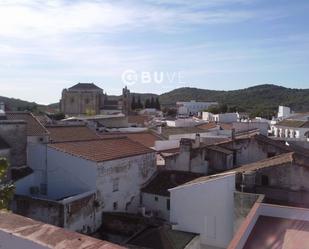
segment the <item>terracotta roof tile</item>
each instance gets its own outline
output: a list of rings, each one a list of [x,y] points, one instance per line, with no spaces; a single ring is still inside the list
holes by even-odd
[[[26,121],[27,125],[27,136],[39,136],[46,135],[49,133],[48,132],[45,128],[33,114],[29,112],[7,112],[6,115],[7,119],[10,120],[22,120]]]
[[[220,123],[220,125],[221,129],[226,130],[232,130],[233,126],[233,124],[231,123]]]
[[[141,132],[137,133],[117,133],[111,134],[107,133],[105,134],[101,134],[100,137],[104,139],[105,138],[117,137],[121,136],[125,136],[132,140],[141,144],[145,146],[150,148],[155,146],[155,141],[160,140],[162,140],[162,138],[150,132]]]
[[[48,146],[57,150],[79,157],[96,162],[100,162],[112,160],[138,155],[150,153],[155,152],[155,151],[129,139],[125,137],[120,137],[116,138],[102,139],[95,140],[83,141],[69,142],[49,144]]]
[[[89,128],[85,126],[47,126],[47,130],[48,130],[50,134],[50,138],[52,142],[61,142],[80,141],[98,139],[99,137],[96,133]]]
[[[181,185],[194,179],[198,178],[202,176],[202,174],[183,171],[168,170],[166,171],[162,171],[157,174],[157,176],[150,181],[141,191],[147,193],[164,196],[169,196],[170,194],[168,190],[169,189]]]
[[[277,124],[279,126],[293,127],[298,128],[309,128],[309,121],[292,120],[286,119],[282,121]]]
[[[200,129],[206,130],[213,129],[217,127],[217,124],[214,122],[208,122],[210,123],[206,123],[195,126]]]
[[[20,238],[31,241],[38,244],[43,245],[49,248],[83,249],[87,248],[90,249],[120,249],[125,248],[106,241],[96,239],[79,233],[66,230],[62,228],[47,224],[42,223],[25,217],[10,213],[2,211],[0,211],[0,230]]]
[[[208,149],[220,152],[226,154],[233,154],[233,151],[230,150],[219,146],[217,145],[211,145],[206,147],[208,148]]]
[[[145,126],[145,124],[149,122],[151,119],[151,117],[146,115],[129,115],[128,118],[128,122],[131,123],[135,123],[139,125]]]
[[[207,181],[216,178],[222,177],[230,174],[237,173],[252,171],[264,168],[276,166],[280,166],[288,163],[292,163],[294,159],[293,157],[294,153],[295,152],[288,152],[290,153],[285,153],[277,156],[265,159],[257,162],[244,165],[240,167],[229,170],[219,174],[206,176],[201,177],[194,180],[186,183],[182,185],[199,183]]]

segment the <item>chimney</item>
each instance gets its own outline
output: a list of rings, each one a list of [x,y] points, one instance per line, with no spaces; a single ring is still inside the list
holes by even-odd
[[[5,106],[4,102],[0,102],[0,111],[6,112],[5,111]]]
[[[162,126],[157,126],[157,132],[158,134],[162,134]]]
[[[235,139],[235,128],[232,128],[231,133],[231,138],[233,142]]]
[[[190,151],[192,147],[192,140],[187,138],[181,138],[180,143],[180,152],[190,152]]]
[[[195,145],[194,143],[195,147],[195,148],[199,148],[200,146],[200,134],[197,133],[195,137]]]
[[[0,119],[5,119],[6,118],[5,109],[5,104],[2,102],[0,102]]]

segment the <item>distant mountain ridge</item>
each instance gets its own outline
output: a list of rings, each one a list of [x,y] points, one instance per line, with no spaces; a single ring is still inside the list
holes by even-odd
[[[142,101],[145,101],[145,99],[158,96],[162,106],[170,107],[175,106],[177,101],[188,101],[192,100],[201,101],[217,101],[221,104],[227,104],[228,106],[235,107],[240,111],[248,112],[253,115],[262,116],[271,116],[275,113],[279,105],[283,105],[291,107],[295,111],[300,112],[305,111],[309,111],[309,89],[295,89],[269,84],[264,84],[243,89],[224,91],[211,90],[187,87],[179,88],[163,94],[159,95],[148,93],[132,93],[136,98],[140,96]],[[20,110],[28,107],[32,108],[36,106],[44,107],[35,103],[12,98],[0,97],[0,100],[6,103],[9,109],[14,110]],[[57,108],[57,103],[49,105],[49,107]],[[112,98],[118,98],[118,96],[112,96]]]
[[[298,112],[309,111],[309,89],[297,89],[287,88],[280,86],[268,84],[264,84],[238,90],[223,91],[209,90],[188,87],[180,88],[174,90],[160,95],[161,104],[168,106],[172,106],[178,101],[188,101],[192,100],[201,101],[217,101],[221,104],[226,104],[229,106],[235,106],[239,111],[243,111],[258,115],[265,116],[271,115],[276,112],[279,105],[283,105],[291,107],[291,109]]]

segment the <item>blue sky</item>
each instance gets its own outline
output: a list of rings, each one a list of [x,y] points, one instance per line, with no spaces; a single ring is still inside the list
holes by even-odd
[[[309,88],[309,14],[309,0],[139,0],[91,0],[75,1],[61,0],[0,0],[0,95],[19,98],[42,103],[51,103],[59,100],[62,89],[78,82],[94,82],[101,87],[109,94],[120,94],[124,85],[123,74],[127,70],[135,70],[137,79],[128,87],[135,92],[150,92],[159,93],[166,92],[178,87],[189,86],[210,89],[237,89],[259,84],[272,83],[294,88]],[[163,73],[163,81],[159,82],[153,81],[155,73]],[[141,79],[143,72],[149,73],[151,80],[146,82]]]

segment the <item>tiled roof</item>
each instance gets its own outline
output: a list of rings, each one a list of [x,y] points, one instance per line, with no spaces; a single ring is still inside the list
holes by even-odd
[[[79,83],[69,88],[69,90],[102,90],[101,88],[97,86],[93,83]]]
[[[49,133],[48,132],[45,128],[33,114],[29,112],[8,112],[7,111],[6,116],[8,120],[24,120],[27,124],[27,136],[39,136],[46,135]]]
[[[269,144],[276,147],[281,149],[284,152],[289,152],[293,151],[289,146],[285,145],[285,143],[284,141],[280,141],[272,139],[268,137],[261,135],[254,135],[253,138],[263,143]]]
[[[206,132],[205,130],[198,127],[162,127],[162,135],[167,138],[171,135],[188,134],[195,133],[201,133]]]
[[[24,239],[26,244],[28,240],[29,241],[51,248],[81,249],[118,249],[125,248],[106,241],[96,239],[79,233],[66,230],[62,228],[47,224],[42,223],[28,218],[11,213],[0,211],[0,231],[7,233],[11,236],[9,237],[15,236],[19,238]]]
[[[220,123],[220,125],[221,129],[226,130],[232,130],[233,126],[233,124],[231,123]]]
[[[268,167],[277,166],[282,165],[288,163],[292,163],[294,159],[293,157],[294,153],[295,152],[291,152],[287,153],[284,153],[277,156],[272,157],[252,163],[244,165],[238,168],[234,169],[234,171],[240,172],[244,172],[249,171],[256,170]]]
[[[166,171],[162,171],[157,174],[157,176],[150,181],[141,191],[147,193],[164,196],[169,196],[170,194],[168,190],[169,189],[181,185],[185,183],[193,180],[202,176],[202,174],[183,171],[167,170]]]
[[[233,151],[230,150],[216,145],[210,145],[212,146],[207,146],[208,149],[213,150],[226,154],[233,154]]]
[[[146,115],[129,115],[128,118],[128,123],[132,123],[135,124],[135,123],[139,125],[145,126],[145,123],[149,122],[151,119],[151,117]]]
[[[197,128],[202,129],[207,131],[207,130],[216,128],[217,126],[218,125],[214,122],[210,122],[208,123],[200,124],[196,126]]]
[[[125,136],[132,140],[141,144],[145,146],[150,148],[155,146],[155,141],[160,140],[162,140],[162,138],[157,135],[156,135],[151,132],[140,132],[138,133],[118,133],[108,134],[110,133],[102,134],[99,136],[103,138],[103,139],[106,138],[114,137]]]
[[[298,128],[309,128],[309,121],[292,120],[286,119],[282,121],[277,124],[277,125],[282,126]]]
[[[61,142],[80,141],[98,139],[99,137],[96,133],[89,128],[85,126],[47,126],[47,130],[49,131],[50,135],[51,142]]]
[[[294,159],[293,157],[294,153],[295,152],[288,152],[290,153],[286,153],[273,157],[269,158],[253,163],[252,163],[236,168],[226,171],[220,174],[205,176],[201,177],[189,182],[186,183],[182,185],[185,185],[199,183],[207,181],[216,178],[235,173],[238,173],[252,171],[264,168],[276,166],[280,166],[288,163],[292,163]]]
[[[165,225],[166,226],[154,227],[150,227],[142,231],[134,236],[126,243],[130,245],[130,248],[143,249],[184,249],[196,235],[196,234],[185,232],[173,230]],[[133,247],[133,245],[137,247]]]
[[[154,152],[155,151],[125,137],[117,137],[119,138],[100,139],[96,140],[84,141],[69,142],[49,144],[49,147],[69,154],[89,160],[93,161],[98,162],[108,161],[122,158]]]

